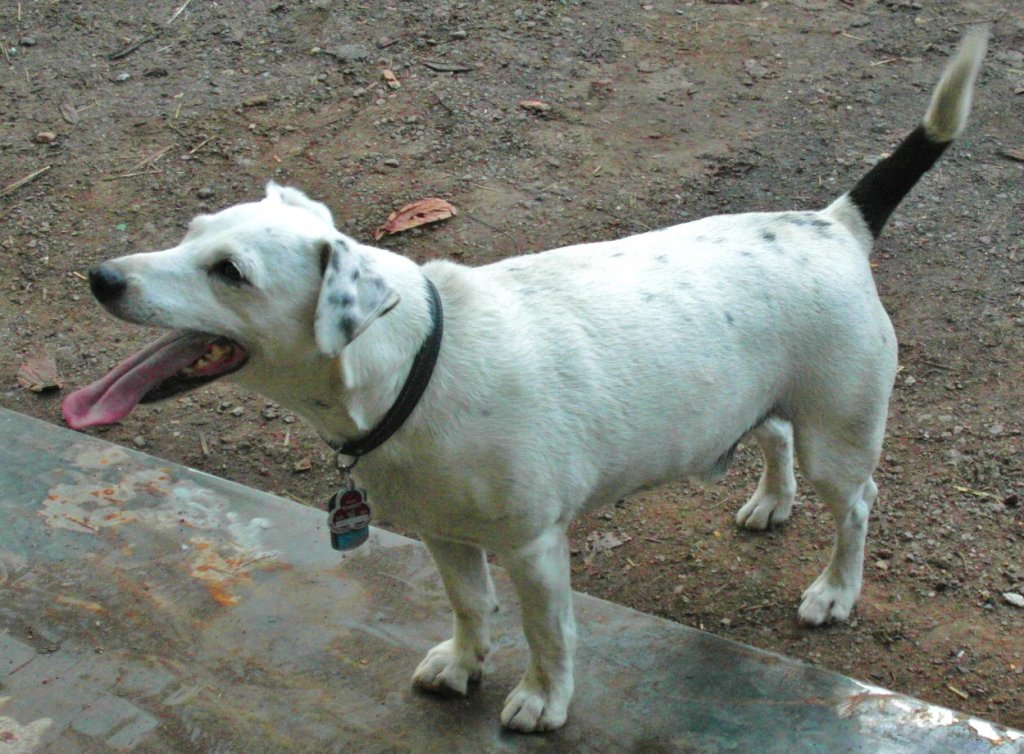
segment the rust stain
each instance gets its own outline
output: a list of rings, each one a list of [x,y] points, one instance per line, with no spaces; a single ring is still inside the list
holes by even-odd
[[[235,552],[221,552],[215,542],[194,536],[189,542],[193,550],[193,559],[189,570],[191,577],[202,583],[214,601],[219,605],[227,607],[238,604],[241,600],[232,590],[235,586],[251,578],[251,572],[257,564],[267,562],[259,568],[272,568],[274,564],[271,554],[248,550],[235,543],[221,546],[229,548]]]
[[[239,603],[239,598],[231,594],[224,583],[216,583],[208,582],[206,585],[207,590],[216,603],[222,606],[232,606]]]

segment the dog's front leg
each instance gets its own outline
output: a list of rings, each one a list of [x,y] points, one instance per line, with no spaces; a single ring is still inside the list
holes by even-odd
[[[484,660],[489,650],[489,616],[497,607],[485,553],[482,549],[472,546],[424,536],[424,541],[438,568],[454,613],[454,627],[453,636],[430,650],[415,671],[412,681],[419,687],[434,691],[450,690],[465,695],[468,689],[468,682],[480,679]]]
[[[526,546],[500,556],[513,582],[521,604],[522,622],[531,653],[530,664],[521,681],[508,697],[501,715],[502,725],[524,732],[536,732],[557,729],[565,723],[574,687],[573,671],[576,637],[571,591],[569,550],[566,532],[560,527],[549,530]]]

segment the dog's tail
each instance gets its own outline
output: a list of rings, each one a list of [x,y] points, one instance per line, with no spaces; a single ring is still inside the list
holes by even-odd
[[[933,92],[930,104],[921,124],[908,135],[891,154],[880,161],[847,193],[834,202],[826,211],[849,226],[856,235],[863,236],[865,227],[874,239],[879,236],[889,216],[924,173],[928,171],[947,148],[964,130],[970,110],[974,84],[986,52],[988,33],[988,26],[977,26],[968,31]]]

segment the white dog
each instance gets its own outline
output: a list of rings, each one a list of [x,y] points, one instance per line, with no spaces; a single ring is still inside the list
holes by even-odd
[[[566,528],[580,509],[620,499],[638,490],[684,477],[710,478],[723,474],[739,440],[751,435],[761,447],[766,465],[755,493],[736,515],[739,525],[758,530],[789,518],[794,497],[793,448],[805,476],[833,514],[838,532],[829,564],[803,596],[798,615],[807,625],[847,619],[860,592],[867,517],[878,490],[871,477],[879,456],[898,353],[893,329],[876,293],[869,263],[872,242],[899,201],[966,125],[973,85],[985,52],[987,32],[970,32],[944,73],[921,125],[847,193],[822,211],[722,215],[614,241],[584,244],[469,268],[441,260],[422,265],[338,233],[329,210],[298,191],[270,184],[263,200],[196,217],[180,244],[168,250],[130,255],[98,265],[89,273],[94,294],[111,313],[125,320],[175,330],[65,402],[64,415],[71,427],[117,422],[140,401],[156,400],[226,375],[301,414],[337,449],[375,433],[396,403],[406,416],[388,420],[383,444],[365,455],[354,472],[376,517],[419,531],[436,562],[455,613],[453,637],[430,650],[412,677],[417,686],[463,692],[479,676],[489,648],[488,617],[496,605],[485,553],[497,554],[518,591],[531,662],[500,714],[504,725],[524,732],[561,727],[572,696],[575,634]]]

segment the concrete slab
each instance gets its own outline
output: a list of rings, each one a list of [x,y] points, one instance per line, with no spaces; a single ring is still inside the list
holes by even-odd
[[[366,546],[343,556],[329,549],[323,514],[300,505],[0,409],[0,754],[123,752],[318,752],[645,752],[1024,752],[1024,735],[986,722],[583,595],[575,596],[581,635],[576,697],[567,727],[551,735],[523,736],[502,732],[497,719],[501,703],[525,664],[526,652],[509,586],[499,571],[496,581],[504,608],[495,621],[495,652],[484,680],[467,699],[443,699],[412,691],[408,678],[424,652],[449,632],[448,608],[440,582],[422,545],[377,529]]]

